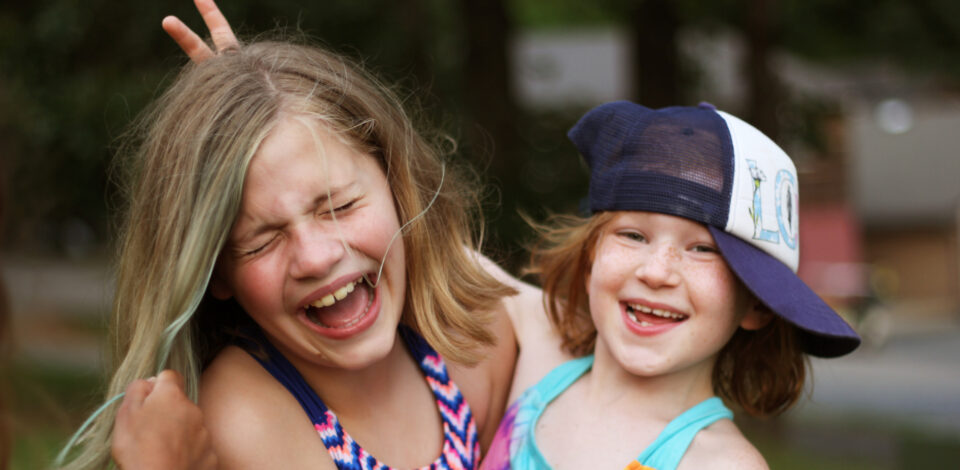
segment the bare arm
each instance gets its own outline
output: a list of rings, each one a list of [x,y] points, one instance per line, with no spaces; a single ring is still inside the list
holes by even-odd
[[[505,271],[497,264],[479,252],[474,252],[476,258],[487,273],[502,283],[519,291],[516,295],[504,299],[504,306],[516,331],[521,324],[523,317],[533,315],[541,315],[546,316],[542,300],[542,292],[540,288],[520,280]],[[522,343],[521,332],[517,330],[518,340]]]
[[[487,272],[501,282],[517,290],[518,294],[503,299],[503,305],[511,324],[518,348],[512,383],[506,404],[512,403],[524,390],[538,381],[550,370],[573,357],[561,350],[561,337],[548,319],[543,300],[543,293],[540,288],[522,281],[512,276],[482,254],[476,253],[477,259]]]

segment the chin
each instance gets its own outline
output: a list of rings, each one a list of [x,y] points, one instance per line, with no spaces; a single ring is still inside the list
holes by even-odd
[[[613,362],[625,371],[633,375],[643,377],[652,377],[668,372],[672,365],[671,358],[659,351],[643,346],[621,344],[620,347],[612,348],[608,348],[608,353],[613,360]]]
[[[663,358],[630,358],[624,361],[618,361],[623,369],[633,375],[641,377],[652,377],[664,374],[669,371],[670,365]]]
[[[386,358],[396,346],[396,342],[399,341],[396,322],[378,322],[353,344],[344,350],[339,356],[336,366],[346,370],[356,371],[369,367]]]

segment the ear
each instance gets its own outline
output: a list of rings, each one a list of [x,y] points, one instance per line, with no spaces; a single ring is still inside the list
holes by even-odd
[[[768,325],[772,320],[774,314],[759,299],[753,298],[747,310],[740,323],[740,327],[746,330],[758,330]]]
[[[218,300],[227,300],[233,296],[233,292],[230,285],[220,273],[221,269],[220,263],[218,262],[211,277],[208,289],[209,288],[211,295]]]

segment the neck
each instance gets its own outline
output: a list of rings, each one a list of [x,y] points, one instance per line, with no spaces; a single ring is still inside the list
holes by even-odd
[[[599,339],[595,351],[594,364],[588,378],[587,398],[599,405],[634,410],[640,415],[668,421],[693,406],[713,396],[712,371],[715,361],[715,356],[696,364],[661,374],[642,375],[633,373],[622,366]]]
[[[394,344],[386,356],[360,369],[347,369],[321,366],[295,357],[287,356],[307,382],[326,405],[340,417],[361,415],[368,413],[373,403],[387,404],[401,395],[398,391],[408,386],[413,377],[418,387],[425,387],[425,383],[417,365],[406,349],[406,345],[398,335],[394,335]]]

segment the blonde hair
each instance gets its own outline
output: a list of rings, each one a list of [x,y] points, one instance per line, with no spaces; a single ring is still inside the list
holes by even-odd
[[[417,330],[441,355],[468,364],[479,361],[478,347],[495,343],[487,327],[493,303],[511,291],[482,270],[471,254],[480,235],[471,231],[471,216],[478,213],[476,195],[464,174],[445,167],[442,153],[418,133],[396,95],[345,58],[312,46],[267,41],[242,46],[199,64],[188,64],[170,87],[136,123],[129,145],[132,169],[123,175],[127,204],[121,235],[111,333],[112,354],[116,367],[106,396],[119,395],[132,380],[156,374],[161,367],[173,368],[184,374],[188,395],[195,399],[203,362],[225,345],[224,333],[197,326],[238,306],[233,302],[218,302],[206,293],[208,281],[239,210],[244,177],[252,158],[283,112],[315,118],[349,144],[378,158],[386,172],[401,224],[416,219],[404,228],[407,282],[402,321]],[[69,468],[101,468],[108,464],[115,405],[100,415],[84,438],[84,450],[69,464]],[[189,318],[186,329],[173,340],[167,362],[161,365],[164,335],[172,324]]]
[[[714,392],[726,401],[755,416],[777,415],[790,408],[802,393],[806,374],[807,358],[802,351],[797,328],[775,315],[769,325],[755,331],[738,329],[719,353],[711,375]],[[592,267],[595,246],[607,223],[615,216],[615,212],[600,212],[588,218],[569,216],[554,216],[549,224],[532,224],[541,236],[540,241],[531,248],[531,263],[527,272],[539,275],[544,291],[545,305],[550,319],[560,332],[563,348],[577,357],[593,353],[596,344],[597,332],[589,311],[589,301],[584,280]]]

